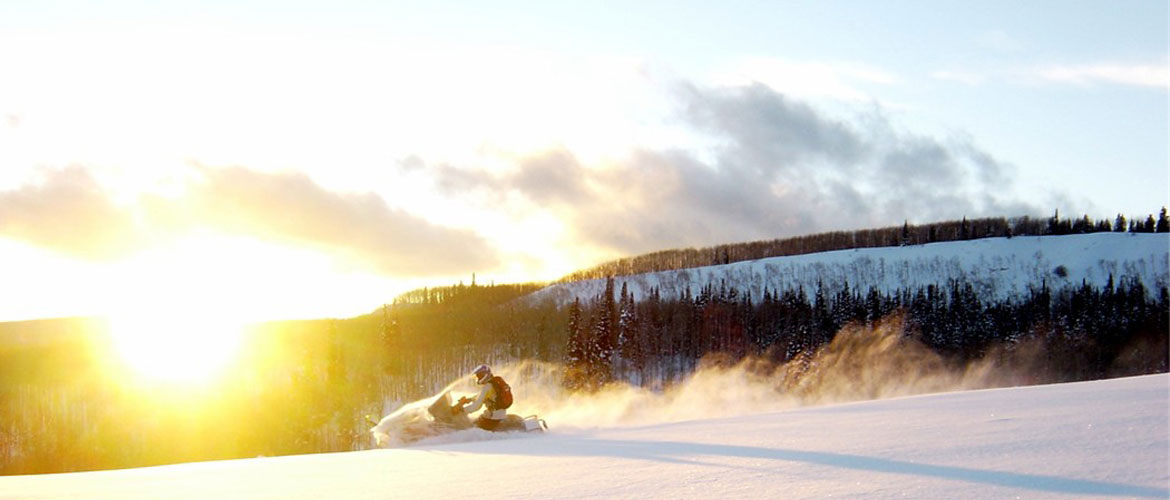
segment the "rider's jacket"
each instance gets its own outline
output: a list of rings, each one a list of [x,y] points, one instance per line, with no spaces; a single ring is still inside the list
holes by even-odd
[[[493,384],[485,382],[476,398],[470,404],[464,408],[464,412],[469,414],[477,410],[486,403],[489,408],[494,406],[496,394]],[[498,409],[496,410],[486,409],[481,418],[487,418],[493,420],[501,420],[505,418],[506,414],[506,410]]]

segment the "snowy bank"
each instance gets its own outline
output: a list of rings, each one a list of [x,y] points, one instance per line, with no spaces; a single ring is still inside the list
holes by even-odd
[[[948,393],[635,427],[557,430],[540,437],[458,443],[414,448],[198,463],[128,470],[36,476],[0,477],[0,498],[170,499],[461,498],[814,498],[841,497],[877,499],[894,498],[1166,498],[1170,495],[1168,417],[1170,379],[1166,374],[1094,382]]]
[[[656,287],[663,298],[675,298],[686,291],[695,296],[706,286],[733,288],[759,299],[766,290],[780,293],[803,288],[810,301],[820,282],[827,293],[836,293],[847,283],[850,288],[863,293],[873,287],[886,294],[933,285],[944,286],[953,281],[971,284],[982,299],[1003,299],[1021,296],[1044,284],[1054,290],[1086,283],[1098,287],[1105,286],[1111,275],[1117,284],[1123,278],[1140,280],[1150,293],[1170,283],[1170,233],[1095,233],[1080,235],[994,238],[899,247],[868,248],[764,259],[721,265],[620,277],[614,279],[617,290],[625,285],[638,301]],[[564,305],[576,298],[585,300],[603,293],[606,281],[601,279],[551,285],[528,296],[533,301],[552,300]]]

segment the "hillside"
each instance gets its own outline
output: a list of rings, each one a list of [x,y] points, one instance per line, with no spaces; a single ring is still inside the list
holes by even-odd
[[[684,293],[696,296],[705,285],[733,288],[759,299],[766,290],[776,293],[802,289],[810,299],[821,283],[826,293],[835,293],[847,284],[851,289],[865,291],[872,287],[885,294],[932,285],[943,286],[954,280],[971,284],[982,299],[1002,299],[1019,296],[1044,285],[1054,289],[1087,284],[1098,287],[1105,286],[1111,276],[1117,282],[1123,277],[1140,280],[1148,290],[1155,290],[1170,283],[1170,235],[1163,233],[1094,233],[1074,235],[996,238],[895,247],[867,248],[763,259],[722,265],[617,277],[616,287],[626,286],[635,299],[640,299],[656,288],[662,297],[677,297]],[[574,298],[588,299],[604,292],[606,279],[596,279],[554,284],[529,295],[529,300],[536,302],[550,300],[560,304],[572,302]]]
[[[395,449],[198,463],[128,470],[49,475],[0,477],[0,495],[7,498],[176,499],[444,498],[823,498],[843,496],[853,498],[1165,498],[1170,495],[1167,374],[1105,381],[951,393],[645,425],[573,428],[553,423],[553,431],[543,436],[500,440],[474,429],[454,437],[462,442]]]
[[[205,460],[360,450],[368,446],[365,415],[385,415],[403,402],[424,397],[483,362],[499,367],[531,360],[549,363],[563,388],[590,390],[612,380],[655,391],[688,379],[704,364],[727,365],[749,360],[757,370],[782,377],[777,387],[815,402],[821,398],[807,393],[838,367],[854,400],[891,395],[887,388],[858,383],[855,368],[869,359],[902,360],[915,366],[914,373],[964,373],[993,366],[997,385],[1052,383],[1167,372],[1168,366],[1167,234],[1103,233],[1071,236],[1021,237],[822,253],[623,278],[635,297],[656,286],[663,299],[638,302],[595,298],[605,283],[585,282],[544,288],[535,294],[560,300],[515,301],[526,287],[474,286],[429,289],[412,299],[359,318],[266,324],[248,331],[233,363],[205,387],[181,395],[139,384],[113,358],[107,335],[80,319],[0,325],[1,413],[6,419],[0,442],[0,474],[21,474],[92,470]],[[939,292],[888,297],[866,291],[951,281],[964,280]],[[826,294],[823,301],[776,293],[803,288],[806,296],[849,280],[851,294]],[[1024,293],[1007,304],[974,296]],[[1073,288],[1063,293],[1034,293],[1042,285]],[[719,293],[723,285],[750,291],[753,303],[744,294]],[[904,364],[869,371],[899,375]],[[574,294],[586,297],[580,305],[563,303]],[[681,289],[695,296],[679,299]],[[1112,273],[1116,287],[1106,286]]]

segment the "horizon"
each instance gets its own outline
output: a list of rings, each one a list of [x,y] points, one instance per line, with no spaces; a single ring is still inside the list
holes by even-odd
[[[610,260],[656,251],[988,216],[1085,214],[1094,219],[1143,216],[1170,200],[1167,32],[1165,2],[1018,4],[1012,2],[878,5],[842,1],[809,5],[747,2],[718,7],[695,2],[569,8],[532,3],[419,5],[336,3],[328,9],[257,2],[204,2],[149,6],[128,2],[11,4],[0,7],[0,63],[13,76],[0,84],[0,271],[11,285],[0,291],[0,321],[75,316],[131,317],[145,310],[174,310],[176,304],[197,304],[221,323],[364,315],[408,290],[479,277],[480,283],[548,282]]]
[[[248,327],[268,323],[277,323],[287,321],[308,321],[350,319],[378,313],[383,307],[395,304],[397,300],[412,293],[427,289],[438,289],[461,286],[501,286],[532,285],[549,286],[568,281],[588,280],[597,278],[573,277],[622,261],[663,253],[690,250],[702,251],[772,241],[783,241],[832,234],[832,231],[799,235],[783,238],[732,242],[697,248],[676,248],[656,250],[641,254],[619,257],[599,263],[587,268],[578,269],[566,275],[547,281],[506,282],[499,283],[490,280],[488,285],[484,285],[478,281],[474,272],[470,274],[470,284],[465,284],[462,278],[450,284],[429,283],[417,288],[406,290],[372,309],[344,316],[277,317],[241,320],[235,327]],[[112,322],[119,319],[107,313],[98,314],[11,319],[0,319],[0,323],[18,323],[44,321],[85,319],[94,319]],[[904,226],[886,226],[877,228],[842,229],[836,232],[861,232],[899,229]],[[912,228],[929,227],[933,225],[960,222],[959,220],[945,220],[908,225]],[[834,250],[811,250],[800,254],[783,254],[776,257],[822,253]],[[1019,235],[1015,237],[1061,236],[1065,234]],[[1009,221],[1033,217],[1027,215],[1003,218]],[[961,241],[948,239],[931,243],[953,243]],[[1002,236],[985,235],[970,239],[994,238]],[[1137,221],[1137,217],[1132,218],[1127,217],[1126,221]],[[876,248],[868,246],[849,247],[852,248]],[[1035,220],[1043,220],[1048,218],[1038,218]],[[1111,232],[1129,232],[1115,230]],[[731,260],[732,264],[740,260]],[[1146,214],[1152,218],[1154,214]],[[1068,235],[1081,233],[1067,233]]]

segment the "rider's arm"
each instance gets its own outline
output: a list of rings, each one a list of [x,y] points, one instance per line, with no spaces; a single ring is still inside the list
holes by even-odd
[[[489,392],[492,388],[492,384],[485,384],[476,398],[476,399],[462,410],[466,413],[471,413],[478,410],[482,406],[486,399]]]

